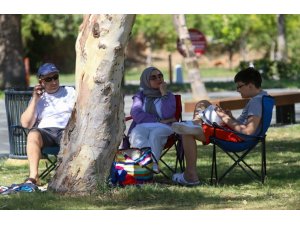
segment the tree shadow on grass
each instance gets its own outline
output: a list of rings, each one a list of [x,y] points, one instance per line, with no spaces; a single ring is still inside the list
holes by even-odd
[[[183,210],[206,209],[213,209],[236,208],[240,205],[243,207],[243,201],[247,200],[255,202],[258,204],[269,197],[263,193],[259,195],[246,196],[242,194],[226,193],[219,189],[210,192],[208,189],[216,189],[212,187],[202,186],[192,188],[167,186],[159,186],[153,189],[153,185],[146,185],[141,187],[127,187],[120,190],[115,190],[104,195],[93,195],[82,197],[72,197],[62,196],[58,194],[50,193],[20,193],[16,195],[12,195],[2,201],[0,205],[1,209],[40,209],[49,210],[72,209],[93,209],[118,210],[127,209],[162,210]]]
[[[0,196],[0,209],[47,209],[51,210],[68,209],[153,209],[161,210],[163,209],[178,210],[205,209],[275,209],[295,209],[299,209],[299,205],[300,171],[299,163],[300,159],[299,145],[300,140],[274,141],[267,141],[267,178],[264,185],[254,182],[241,170],[237,169],[228,176],[223,183],[217,186],[210,186],[209,183],[212,146],[201,146],[201,154],[199,154],[198,168],[198,172],[206,183],[205,185],[189,188],[175,185],[169,180],[167,180],[160,175],[155,179],[157,183],[143,185],[140,187],[131,187],[107,189],[87,196],[81,197],[77,195],[68,196],[50,192],[23,193],[7,196]],[[255,167],[259,168],[260,161],[259,146],[254,155],[249,158],[253,162]],[[220,163],[220,170],[227,165],[228,157],[220,153],[217,156]],[[18,167],[8,167],[12,170],[18,170]],[[174,153],[169,155],[174,158]]]

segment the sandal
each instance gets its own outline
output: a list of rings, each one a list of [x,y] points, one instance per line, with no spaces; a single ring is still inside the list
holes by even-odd
[[[173,174],[172,181],[180,185],[187,186],[196,186],[200,184],[200,181],[199,180],[194,182],[190,182],[186,181],[186,179],[184,177],[184,173],[175,173],[177,174]]]
[[[29,178],[31,177],[27,178],[24,180],[24,183],[31,183],[35,185],[37,184],[37,180],[33,178]],[[28,182],[29,181],[31,182]]]

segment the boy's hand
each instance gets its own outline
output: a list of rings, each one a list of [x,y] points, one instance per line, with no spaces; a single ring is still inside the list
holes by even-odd
[[[226,109],[225,112],[226,114],[232,118],[233,116],[231,110]]]
[[[232,118],[233,116],[231,110],[227,109],[225,110],[223,109],[218,105],[217,104],[215,109],[217,113],[217,110],[220,114],[221,113],[225,114]]]

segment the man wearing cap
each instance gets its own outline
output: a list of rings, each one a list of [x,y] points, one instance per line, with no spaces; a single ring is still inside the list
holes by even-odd
[[[23,127],[30,129],[27,138],[27,153],[30,170],[29,178],[26,179],[25,182],[37,184],[38,179],[38,168],[41,157],[41,149],[44,147],[59,146],[63,131],[67,124],[74,106],[75,98],[75,91],[73,87],[65,87],[59,85],[59,71],[53,63],[46,63],[39,67],[37,75],[39,82],[34,88],[32,97],[27,108],[21,116],[21,123]]]

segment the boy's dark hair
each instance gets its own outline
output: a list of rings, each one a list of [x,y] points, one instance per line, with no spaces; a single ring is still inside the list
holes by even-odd
[[[239,81],[244,83],[247,84],[251,83],[255,85],[256,88],[260,88],[261,86],[262,80],[261,75],[258,71],[251,67],[248,68],[243,70],[242,70],[235,75],[234,80],[235,83],[239,82]]]

